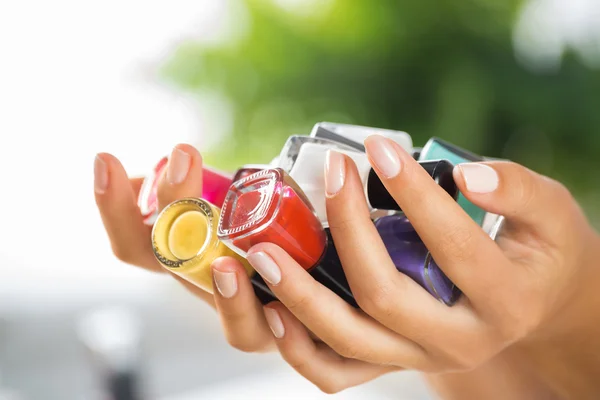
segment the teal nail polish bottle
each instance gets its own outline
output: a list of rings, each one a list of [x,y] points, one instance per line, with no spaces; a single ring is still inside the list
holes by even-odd
[[[419,157],[419,161],[425,161],[441,159],[445,159],[456,165],[461,163],[483,161],[482,157],[437,138],[433,137],[426,144],[423,148]],[[475,205],[468,200],[460,193],[457,200],[458,203],[477,224],[482,225],[485,215],[485,211]]]

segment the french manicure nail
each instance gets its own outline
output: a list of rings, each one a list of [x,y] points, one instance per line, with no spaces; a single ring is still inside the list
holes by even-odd
[[[328,150],[326,155],[325,172],[325,184],[327,196],[332,197],[336,195],[343,187],[345,179],[345,157],[340,153],[333,150]]]
[[[373,162],[373,166],[388,179],[392,178],[399,174],[401,167],[401,162],[396,150],[389,139],[379,135],[372,135],[365,140],[365,148],[370,160]]]
[[[189,171],[191,162],[191,156],[187,153],[179,148],[175,148],[172,152],[169,161],[169,163],[166,175],[168,182],[172,185],[176,185],[182,183],[185,179]]]
[[[237,278],[235,272],[223,272],[213,269],[213,273],[215,281],[215,284],[219,293],[226,298],[231,298],[237,293],[238,287],[237,282]]]
[[[277,338],[282,338],[285,333],[285,329],[282,321],[280,317],[278,312],[274,309],[269,307],[264,307],[264,311],[265,317],[270,328],[273,334]]]
[[[100,194],[104,194],[108,185],[108,170],[106,164],[102,158],[97,155],[94,162],[94,187],[95,193]]]
[[[262,252],[258,252],[247,255],[247,259],[248,261],[256,271],[260,274],[263,279],[274,285],[278,284],[281,279],[281,272],[278,266],[275,262],[270,256]]]
[[[464,179],[467,190],[474,193],[489,193],[494,191],[497,189],[499,182],[499,178],[497,172],[491,167],[485,164],[473,163],[466,163],[458,165],[458,167]]]

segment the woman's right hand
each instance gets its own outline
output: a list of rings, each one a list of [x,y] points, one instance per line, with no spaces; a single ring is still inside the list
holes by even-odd
[[[256,298],[250,281],[243,266],[235,259],[228,257],[219,258],[212,264],[215,291],[214,296],[165,269],[161,266],[154,256],[151,244],[151,227],[144,224],[137,200],[143,178],[129,178],[118,158],[106,153],[101,153],[96,156],[94,167],[94,188],[96,202],[114,254],[121,261],[155,272],[170,274],[195,295],[215,307],[218,312],[228,342],[237,349],[248,352],[264,352],[276,349],[273,336],[266,322],[262,307]],[[173,201],[186,197],[202,197],[202,157],[194,147],[186,144],[179,144],[173,149],[166,170],[159,179],[158,192],[159,211]]]

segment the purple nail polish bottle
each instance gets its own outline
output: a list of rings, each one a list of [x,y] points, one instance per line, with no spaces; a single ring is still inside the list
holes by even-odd
[[[405,216],[392,215],[380,218],[374,223],[397,269],[408,276],[439,300],[449,306],[453,305],[461,295],[460,289],[454,285],[433,260],[428,250],[408,220]]]

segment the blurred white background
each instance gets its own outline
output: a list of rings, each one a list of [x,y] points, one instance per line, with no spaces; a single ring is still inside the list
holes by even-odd
[[[19,399],[88,399],[99,386],[76,336],[77,319],[88,310],[104,306],[124,306],[134,311],[144,329],[144,383],[151,398],[180,395],[172,399],[205,398],[287,398],[285,393],[296,392],[298,398],[322,398],[319,392],[283,364],[276,355],[244,355],[229,348],[221,336],[215,314],[169,279],[123,265],[113,257],[94,203],[92,186],[94,154],[103,150],[117,155],[132,174],[143,174],[177,142],[190,142],[204,150],[228,133],[228,108],[225,100],[210,94],[191,98],[157,82],[157,68],[179,42],[191,37],[211,44],[233,39],[245,29],[242,9],[237,2],[221,0],[175,0],[167,3],[137,0],[89,2],[71,0],[0,2],[0,139],[1,209],[3,213],[0,232],[0,388],[12,389]],[[515,28],[515,52],[530,68],[554,68],[566,46],[578,47],[588,63],[599,65],[598,53],[583,50],[600,48],[600,3],[595,0],[531,0]],[[396,398],[415,399],[428,398],[415,373],[391,375],[361,388],[346,391],[337,398]],[[297,1],[277,0],[292,12],[302,5]]]

